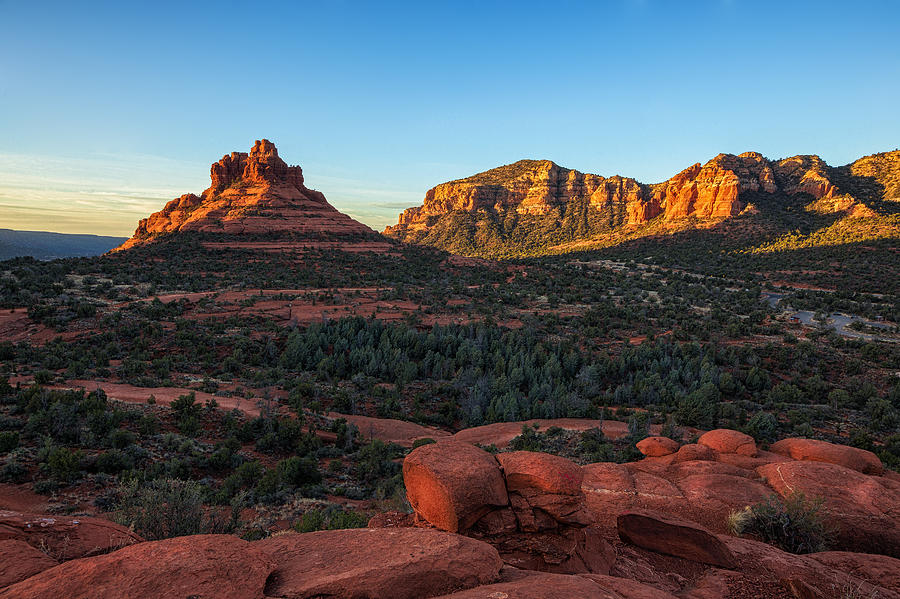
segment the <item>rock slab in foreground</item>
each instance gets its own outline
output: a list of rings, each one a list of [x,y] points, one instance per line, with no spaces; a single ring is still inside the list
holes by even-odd
[[[652,551],[730,569],[736,567],[736,561],[730,550],[712,533],[691,522],[670,519],[651,512],[626,512],[617,517],[617,527],[620,538],[624,541]]]
[[[90,517],[70,517],[42,514],[31,514],[4,510],[0,510],[0,540],[15,539],[23,541],[34,547],[39,548],[59,561],[64,561],[101,554],[144,540],[128,528],[102,518]]]
[[[49,569],[0,591],[1,599],[120,599],[127,598],[154,599],[263,599],[263,588],[274,565],[270,557],[256,548],[251,543],[230,535],[197,535],[135,544],[109,554],[70,561]]]
[[[502,563],[496,550],[489,544],[470,538],[431,529],[411,528],[357,529],[281,535],[252,543],[254,548],[270,556],[277,566],[265,585],[265,596],[293,599],[328,597],[357,597],[369,599],[412,599],[437,595],[490,583],[497,579]]]

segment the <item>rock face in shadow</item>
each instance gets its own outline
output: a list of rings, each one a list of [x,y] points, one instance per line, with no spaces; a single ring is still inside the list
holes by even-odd
[[[339,234],[372,234],[373,230],[331,207],[322,193],[305,187],[301,166],[290,166],[281,159],[274,144],[264,139],[257,140],[249,153],[233,152],[212,165],[210,171],[211,185],[200,195],[186,194],[169,202],[163,209],[140,221],[134,235],[117,249],[122,250],[148,241],[161,234],[185,231],[208,233],[247,234],[262,234],[276,232]]]
[[[711,532],[693,523],[669,518],[650,512],[640,512],[636,511],[620,514],[617,519],[617,527],[620,538],[624,541],[657,552],[732,570],[736,565],[736,560],[727,547]]]

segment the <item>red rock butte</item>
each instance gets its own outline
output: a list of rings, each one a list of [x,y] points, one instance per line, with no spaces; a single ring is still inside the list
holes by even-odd
[[[301,166],[290,166],[280,158],[274,144],[267,139],[256,141],[249,153],[233,152],[212,165],[210,171],[211,185],[200,196],[190,193],[168,202],[163,209],[140,221],[134,235],[116,250],[123,250],[152,240],[160,234],[190,231],[204,233],[244,234],[261,234],[277,232],[289,232],[305,234],[371,234],[373,230],[331,206],[322,193],[305,187]]]

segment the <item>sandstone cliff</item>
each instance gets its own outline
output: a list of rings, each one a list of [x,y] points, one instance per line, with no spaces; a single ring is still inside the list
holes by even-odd
[[[569,244],[610,234],[638,234],[653,222],[653,232],[712,224],[744,213],[758,215],[760,202],[794,207],[811,212],[866,217],[876,214],[868,204],[878,200],[889,200],[900,192],[900,151],[867,157],[845,167],[833,168],[813,154],[772,161],[753,151],[737,155],[720,154],[704,164],[694,164],[664,182],[647,185],[623,176],[605,177],[564,168],[548,160],[524,160],[465,178],[438,185],[427,192],[422,206],[407,209],[399,216],[398,224],[385,230],[385,234],[402,240],[425,243],[466,254],[466,247],[478,248],[478,241],[505,246],[506,255],[518,253],[509,246],[527,244],[531,247],[547,239],[552,244]],[[461,245],[454,237],[454,226],[469,225],[472,239]]]
[[[233,152],[212,165],[210,170],[211,186],[198,196],[189,193],[171,201],[161,210],[140,221],[132,238],[117,249],[122,250],[147,241],[160,234],[182,231],[193,231],[207,233],[262,233],[281,232],[345,234],[372,233],[371,229],[332,207],[322,193],[305,187],[301,166],[289,166],[279,156],[275,144],[264,139],[256,141],[249,153]]]

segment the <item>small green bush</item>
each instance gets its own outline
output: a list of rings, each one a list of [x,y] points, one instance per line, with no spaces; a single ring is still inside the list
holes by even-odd
[[[730,515],[728,524],[730,529],[739,536],[751,535],[791,553],[800,554],[825,551],[832,535],[825,522],[821,499],[808,500],[802,492],[795,492],[782,499],[775,495]]]
[[[325,509],[315,508],[306,511],[294,526],[295,531],[303,533],[324,530],[333,530],[353,528],[365,528],[368,523],[368,517],[363,513],[353,510],[347,510],[333,506]]]
[[[51,450],[45,463],[46,468],[49,472],[51,477],[58,482],[73,482],[77,477],[80,471],[80,463],[83,453],[79,450],[71,450],[63,447],[59,447]]]
[[[17,448],[19,443],[19,436],[18,432],[12,431],[0,432],[0,454],[5,454]]]
[[[220,519],[208,517],[204,512],[203,503],[206,489],[198,482],[173,479],[158,479],[143,484],[134,479],[120,485],[118,504],[113,519],[120,524],[130,527],[146,539],[155,540],[187,535],[228,532],[233,528],[234,512],[232,516],[232,523],[226,523]]]

